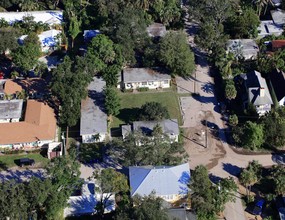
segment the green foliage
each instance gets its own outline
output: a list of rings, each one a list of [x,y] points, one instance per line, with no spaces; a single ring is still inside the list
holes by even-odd
[[[141,120],[151,121],[156,120],[162,120],[168,118],[169,118],[169,114],[167,108],[160,103],[156,102],[148,102],[142,106],[140,111],[139,118]]]
[[[119,114],[120,108],[120,100],[115,89],[110,87],[106,87],[104,90],[105,96],[105,105],[107,113],[110,116],[117,116],[115,115]]]
[[[231,126],[235,126],[238,125],[238,116],[235,114],[231,115],[229,117],[229,123]]]
[[[237,94],[236,87],[235,89],[234,81],[232,80],[228,80],[226,81],[225,90],[225,97],[230,100],[235,99]]]
[[[91,82],[92,78],[92,71],[90,74],[88,67],[82,65],[81,61],[77,59],[77,63],[72,61],[69,57],[65,57],[64,62],[59,65],[53,72],[52,78],[51,89],[52,93],[58,98],[61,104],[60,122],[68,126],[74,126],[77,122],[80,116],[80,104],[82,99],[86,98],[87,94],[87,85]]]
[[[283,166],[279,165],[273,168],[273,174],[275,187],[275,191],[277,195],[284,195],[285,193],[285,170]]]
[[[149,90],[149,88],[147,87],[141,87],[136,90],[140,92],[145,92]]]
[[[191,196],[192,206],[197,213],[199,219],[205,220],[208,219],[215,219],[215,215],[219,212],[223,211],[226,203],[229,201],[235,201],[234,195],[237,190],[237,187],[233,179],[234,178],[223,179],[219,181],[218,185],[214,186],[211,182],[208,175],[208,171],[206,167],[202,165],[198,165],[192,173],[192,178],[189,186],[193,193]]]
[[[265,139],[264,133],[263,126],[264,125],[255,123],[256,122],[247,121],[243,126],[238,128],[238,126],[234,131],[235,133],[234,138],[237,143],[244,147],[248,149],[254,150],[259,149],[264,142],[265,141],[264,137]]]
[[[75,17],[71,17],[69,21],[68,33],[70,36],[72,40],[72,47],[73,49],[74,40],[81,31],[80,28],[81,22]]]
[[[230,17],[225,25],[226,32],[231,35],[232,38],[253,38],[257,37],[258,32],[257,29],[260,23],[259,17],[252,8],[248,7],[244,7],[239,14],[234,14],[234,15]]]
[[[68,199],[74,189],[81,185],[79,178],[79,164],[73,159],[69,157],[65,157],[61,158],[57,158],[51,163],[49,165],[47,169],[47,177],[43,180],[35,177],[31,178],[28,182],[18,183],[11,181],[7,181],[0,184],[0,204],[1,208],[0,213],[1,219],[6,219],[6,217],[10,217],[10,219],[28,219],[32,216],[36,216],[40,219],[58,219],[58,212],[66,207]]]
[[[185,34],[182,32],[168,32],[165,37],[161,40],[160,47],[160,61],[171,71],[173,75],[178,75],[184,77],[190,76],[194,70],[195,68],[194,55],[192,51],[191,51],[187,42],[187,38]]]
[[[174,165],[181,164],[186,157],[186,153],[184,149],[182,143],[171,142],[168,136],[164,135],[157,135],[153,132],[147,135],[140,132],[128,135],[124,140],[115,140],[113,145],[109,150],[109,154],[113,155],[119,162],[125,166],[129,166],[158,165]]]
[[[265,133],[264,131],[265,142],[270,145],[272,146],[279,147],[283,147],[285,143],[285,119],[284,121],[285,113],[285,107],[280,107],[273,111],[269,112],[267,115],[262,118],[261,122],[264,128]]]
[[[11,54],[13,59],[13,63],[17,66],[21,68],[24,72],[26,72],[34,68],[38,62],[38,58],[40,57],[41,53],[41,49],[38,36],[34,33],[33,33],[29,35],[24,39],[24,45],[22,46],[17,47]]]
[[[19,34],[17,29],[16,29],[9,27],[3,27],[1,28],[0,29],[0,52],[2,53],[6,53],[4,52],[8,50],[12,51],[15,50],[18,46],[17,39]]]

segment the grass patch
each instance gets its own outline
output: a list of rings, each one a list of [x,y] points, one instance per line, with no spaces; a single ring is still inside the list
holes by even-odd
[[[49,161],[48,158],[44,157],[39,153],[32,153],[30,154],[10,155],[6,155],[0,156],[0,169],[4,170],[9,168],[12,167],[17,166],[14,161],[19,159],[22,158],[27,158],[34,159],[37,167],[44,167],[48,162]]]
[[[181,117],[180,110],[177,93],[173,91],[166,92],[162,92],[142,93],[118,93],[121,100],[121,109],[119,115],[113,117],[113,121],[111,124],[111,128],[118,127],[122,124],[130,123],[138,119],[138,113],[141,106],[147,102],[158,102],[167,107],[170,117],[170,118],[174,118],[178,119],[180,125],[181,123]]]

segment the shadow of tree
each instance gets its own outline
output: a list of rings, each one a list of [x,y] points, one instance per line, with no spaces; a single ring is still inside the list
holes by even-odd
[[[229,163],[223,163],[223,169],[230,174],[234,176],[238,177],[242,170],[241,168],[235,165],[233,165]]]
[[[1,161],[0,162],[0,170],[7,170],[8,168],[6,164]]]
[[[117,116],[117,118],[118,118],[126,123],[130,123],[138,119],[139,114],[140,110],[140,108],[135,107],[133,108],[125,108],[120,110],[120,112]]]

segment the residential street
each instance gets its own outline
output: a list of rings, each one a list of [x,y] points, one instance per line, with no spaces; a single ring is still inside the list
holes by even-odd
[[[185,148],[190,158],[190,167],[193,169],[200,164],[206,165],[214,178],[220,178],[232,176],[237,180],[236,176],[240,171],[240,169],[247,166],[249,161],[257,160],[264,166],[270,166],[274,164],[270,155],[242,155],[234,152],[225,141],[225,132],[228,132],[227,128],[220,113],[220,107],[214,93],[214,83],[213,79],[210,75],[209,67],[205,55],[201,52],[199,50],[194,43],[194,36],[196,29],[194,24],[186,22],[187,25],[186,30],[189,36],[189,43],[193,48],[196,55],[196,62],[197,64],[196,71],[190,79],[186,80],[179,77],[176,80],[178,91],[180,93],[193,93],[200,94],[197,96],[192,96],[182,97],[180,101],[183,114],[183,124],[182,126],[185,130],[185,139],[186,143]],[[227,204],[225,212],[224,211],[226,219],[235,220],[239,220],[246,219],[244,215],[241,199],[237,196],[236,202]]]

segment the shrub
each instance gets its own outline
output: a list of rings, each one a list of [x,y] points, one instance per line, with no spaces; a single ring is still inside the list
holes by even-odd
[[[142,92],[148,91],[150,89],[147,87],[141,87],[137,89],[137,91]]]

